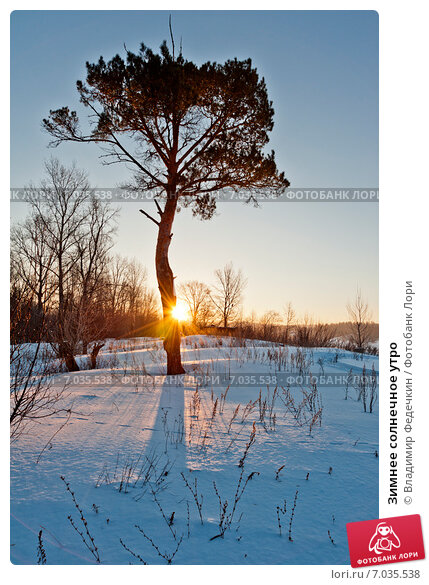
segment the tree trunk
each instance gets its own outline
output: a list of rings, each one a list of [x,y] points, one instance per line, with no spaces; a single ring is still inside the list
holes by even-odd
[[[72,352],[68,352],[65,347],[64,338],[65,305],[64,298],[63,279],[62,256],[60,252],[58,258],[58,304],[57,327],[57,338],[59,354],[58,354],[60,358],[64,358],[68,371],[76,371],[69,368],[67,361],[72,365],[71,357],[75,362],[73,355],[67,355]]]
[[[99,353],[101,349],[105,344],[103,343],[95,343],[91,350],[90,357],[91,369],[96,369],[97,363],[97,358]]]
[[[167,195],[167,199],[165,207],[160,219],[156,251],[156,269],[158,285],[160,291],[163,314],[163,325],[164,347],[167,354],[167,375],[176,375],[186,373],[181,363],[180,344],[180,334],[178,322],[172,315],[172,311],[176,304],[176,298],[173,273],[170,267],[168,259],[168,252],[171,241],[172,235],[171,231],[177,206],[177,194],[172,195]]]
[[[82,296],[80,301],[79,310],[79,318],[85,322],[86,326],[84,326],[81,334],[82,336],[82,354],[87,355],[88,353],[88,323],[89,319],[88,302],[88,295],[86,283],[84,281],[82,292]]]
[[[79,371],[80,369],[75,359],[74,355],[70,352],[69,352],[65,354],[64,359],[66,367],[69,372]]]

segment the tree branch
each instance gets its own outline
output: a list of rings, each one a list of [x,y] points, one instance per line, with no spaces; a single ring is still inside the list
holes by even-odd
[[[140,209],[139,211],[149,219],[155,223],[159,228],[160,224],[160,223],[150,215],[146,212],[144,210]]]
[[[163,212],[157,200],[155,198],[154,201],[157,207],[158,213],[160,216],[161,218],[163,214]]]

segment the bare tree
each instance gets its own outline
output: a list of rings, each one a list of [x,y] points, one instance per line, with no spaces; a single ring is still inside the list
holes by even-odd
[[[197,327],[204,327],[208,325],[213,315],[213,304],[211,299],[209,287],[204,283],[196,281],[188,281],[178,287],[178,293],[179,295],[187,305],[193,325]]]
[[[285,321],[284,332],[284,343],[289,345],[291,330],[296,321],[296,313],[290,301],[284,308]]]
[[[36,213],[22,223],[12,227],[11,232],[11,259],[12,269],[17,277],[22,281],[23,286],[27,288],[36,304],[36,317],[33,329],[38,329],[42,322],[47,308],[55,292],[55,285],[51,277],[51,272],[54,260],[53,252],[48,240],[48,234],[42,218]],[[26,331],[31,336],[31,332]]]
[[[107,283],[109,291],[108,296],[108,303],[110,314],[117,316],[123,316],[125,313],[125,305],[126,275],[128,263],[126,258],[125,258],[117,254],[110,259],[108,268]]]
[[[14,342],[49,342],[54,352],[45,352],[43,358],[48,360],[48,369],[54,356],[63,361],[69,371],[80,370],[76,357],[79,353],[88,354],[90,367],[96,367],[98,353],[103,346],[105,337],[116,329],[119,335],[127,334],[150,322],[154,323],[158,319],[155,293],[147,285],[147,271],[136,261],[109,256],[116,227],[115,221],[118,211],[105,202],[98,200],[91,195],[84,173],[74,167],[66,168],[53,158],[46,165],[47,178],[38,188],[30,186],[27,191],[31,212],[27,220],[11,229],[11,307],[15,314],[25,315],[25,320],[21,317],[14,326]],[[14,349],[14,356],[23,354],[24,348],[18,347]],[[38,363],[42,354],[38,351]],[[16,358],[15,363],[24,363]]]
[[[129,260],[118,255],[116,255],[110,259],[106,275],[107,309],[113,321],[113,329],[116,335],[131,334],[143,326],[153,325],[159,318],[155,291],[147,285],[147,270],[135,259]]]
[[[48,322],[48,338],[57,354],[65,363],[69,371],[80,370],[75,358],[79,345],[83,342],[85,351],[89,341],[100,336],[95,331],[94,304],[97,288],[101,285],[108,252],[112,244],[113,222],[117,212],[106,203],[91,198],[86,173],[73,166],[68,168],[60,164],[58,160],[52,158],[45,166],[47,178],[38,188],[31,187],[27,190],[32,213],[28,221],[43,234],[45,245],[49,252],[50,264],[44,264],[45,270],[44,277],[53,285],[55,292],[56,316],[52,315]],[[32,248],[27,248],[27,255],[33,255]]]
[[[262,333],[263,339],[273,340],[276,325],[280,324],[281,317],[279,313],[273,310],[269,310],[262,316],[260,320],[260,324],[262,327]]]
[[[143,300],[142,296],[147,278],[147,270],[139,263],[134,259],[128,262],[126,273],[126,286],[125,288],[128,308],[128,312],[130,319],[130,327],[132,332],[135,331],[137,323],[137,315],[142,304]]]
[[[158,298],[156,294],[154,289],[148,287],[145,282],[142,289],[141,298],[141,303],[139,313],[142,324],[145,326],[153,325],[154,323],[159,321],[159,311]]]
[[[89,188],[86,174],[75,167],[66,168],[56,159],[52,159],[45,164],[47,179],[37,188],[32,187],[28,190],[29,200],[33,214],[38,216],[47,234],[48,244],[54,257],[53,265],[51,271],[56,284],[57,298],[57,319],[51,330],[51,338],[59,356],[64,360],[69,371],[75,371],[79,369],[75,359],[72,345],[67,339],[66,334],[70,329],[69,325],[73,320],[69,314],[69,302],[71,295],[70,280],[72,276],[72,271],[78,259],[76,251],[76,243],[79,238],[81,229],[86,219],[85,211]]]
[[[243,275],[241,270],[235,271],[231,261],[221,269],[215,270],[216,283],[213,288],[211,297],[214,304],[220,321],[225,328],[229,326],[238,316],[240,307],[242,302],[243,292],[247,282]]]
[[[80,231],[80,237],[76,240],[77,256],[76,268],[79,280],[78,289],[77,317],[82,323],[81,331],[82,353],[86,354],[88,350],[88,343],[100,338],[108,326],[107,315],[103,316],[103,322],[99,321],[99,312],[100,290],[104,285],[103,277],[105,273],[109,251],[113,245],[112,237],[116,228],[114,224],[118,211],[107,204],[92,197],[89,203],[87,217]],[[91,355],[94,355],[95,345]]]
[[[371,312],[367,301],[362,296],[361,290],[357,288],[356,296],[353,302],[347,304],[347,310],[350,320],[350,340],[358,352],[363,352],[370,339],[370,334]]]

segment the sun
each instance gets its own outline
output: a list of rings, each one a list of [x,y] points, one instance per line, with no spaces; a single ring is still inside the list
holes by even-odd
[[[172,310],[172,317],[178,321],[186,321],[189,317],[187,308],[184,304],[179,301],[176,305]]]

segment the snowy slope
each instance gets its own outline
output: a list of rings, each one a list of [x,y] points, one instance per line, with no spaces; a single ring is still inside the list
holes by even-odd
[[[103,369],[56,376],[58,386],[69,380],[63,405],[73,412],[47,419],[11,445],[11,560],[18,564],[36,564],[38,536],[40,529],[48,564],[74,564],[102,562],[108,564],[148,563],[215,564],[349,564],[345,523],[378,517],[378,405],[365,414],[355,386],[363,367],[378,370],[378,356],[358,356],[341,350],[283,348],[263,342],[194,336],[183,339],[183,360],[188,376],[174,384],[163,374],[166,363],[160,340],[134,339],[107,344],[101,357]],[[287,374],[304,376],[301,385],[282,386]],[[92,542],[64,481],[68,482],[93,538]],[[351,369],[354,376],[345,401],[345,380]],[[307,382],[311,372],[319,380],[316,388]],[[68,515],[89,546],[71,525]]]

